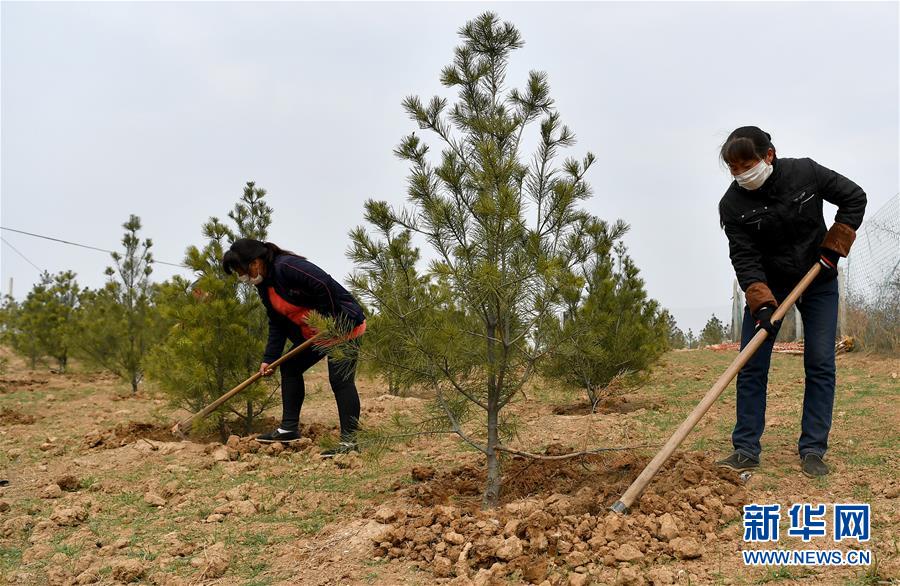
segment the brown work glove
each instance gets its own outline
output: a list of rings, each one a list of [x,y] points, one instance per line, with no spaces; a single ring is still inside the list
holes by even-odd
[[[821,246],[821,248],[834,252],[840,257],[846,257],[849,253],[851,247],[856,237],[856,231],[846,224],[835,222],[826,234]]]
[[[755,317],[760,308],[764,306],[768,306],[774,309],[779,305],[774,296],[766,283],[762,282],[756,282],[747,287],[745,294],[746,302],[751,314]]]

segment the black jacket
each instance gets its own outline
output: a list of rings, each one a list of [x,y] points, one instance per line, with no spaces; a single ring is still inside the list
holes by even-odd
[[[263,362],[270,363],[281,356],[286,341],[289,337],[294,343],[300,343],[304,337],[299,326],[274,309],[268,294],[269,287],[274,287],[277,294],[289,303],[314,310],[323,315],[340,319],[353,326],[361,325],[365,319],[363,311],[353,296],[339,283],[323,270],[308,260],[297,256],[285,254],[276,257],[263,282],[257,286],[257,290],[266,309],[269,321],[269,332]]]
[[[809,159],[775,158],[773,173],[758,190],[746,190],[733,181],[719,203],[720,222],[728,238],[731,260],[741,288],[745,290],[755,282],[767,283],[770,288],[792,288],[819,258],[819,250],[827,231],[823,215],[823,199],[839,207],[834,222],[845,224],[855,231],[861,225],[866,204],[866,196],[863,190],[851,180]]]

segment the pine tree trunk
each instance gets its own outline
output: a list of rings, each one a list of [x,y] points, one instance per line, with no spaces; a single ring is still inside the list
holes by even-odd
[[[218,430],[220,438],[221,443],[226,443],[228,438],[228,430],[225,417],[219,415],[218,422]]]
[[[494,367],[496,363],[495,346],[496,322],[490,319],[487,324],[487,357],[489,365],[489,371],[487,385],[488,389],[487,408],[487,443],[486,447],[487,465],[487,476],[485,489],[483,497],[483,508],[489,509],[498,507],[501,484],[501,477],[499,457],[495,449],[498,443],[499,395],[499,390],[497,386],[497,379]]]
[[[132,373],[131,380],[132,393],[132,397],[136,396],[138,391],[138,379],[135,373]]]
[[[595,413],[600,401],[600,398],[595,390],[592,385],[588,384],[587,392],[588,396],[591,406],[591,414]]]
[[[246,403],[245,431],[245,435],[248,436],[252,433],[252,427],[254,416],[253,410],[252,401],[248,400]]]
[[[498,410],[496,405],[489,406],[488,417],[487,460],[487,476],[485,490],[483,497],[483,508],[487,509],[496,508],[499,504],[501,484],[501,474],[499,456],[495,448],[498,443]]]

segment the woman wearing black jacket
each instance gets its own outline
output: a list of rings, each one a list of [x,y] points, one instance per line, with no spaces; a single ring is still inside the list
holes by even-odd
[[[268,340],[259,372],[268,377],[272,372],[268,365],[281,356],[287,338],[296,346],[317,332],[305,322],[310,310],[334,318],[352,328],[348,338],[356,338],[365,332],[365,317],[361,308],[351,294],[323,270],[303,257],[283,250],[271,243],[250,239],[237,239],[223,256],[222,265],[227,274],[236,273],[241,281],[255,285],[267,312],[269,323]],[[289,442],[299,439],[299,417],[305,393],[303,373],[326,355],[315,348],[311,348],[281,364],[283,413],[280,428],[256,438],[261,442]],[[323,457],[356,450],[355,436],[360,412],[360,402],[355,383],[355,361],[338,365],[328,359],[329,381],[337,402],[341,431],[341,442],[336,449],[323,452]]]
[[[760,327],[771,333],[763,345],[737,376],[736,424],[732,436],[734,452],[718,464],[738,471],[758,467],[761,449],[760,438],[764,429],[768,370],[774,342],[780,323],[770,321],[774,311],[815,262],[821,264],[822,272],[797,302],[804,328],[805,391],[798,449],[803,473],[811,477],[824,476],[829,470],[824,461],[831,424],[835,389],[835,343],[838,307],[837,265],[840,258],[848,254],[865,211],[866,194],[851,180],[809,159],[778,158],[769,134],[752,125],[734,130],[721,148],[720,156],[735,177],[719,204],[720,223],[728,238],[731,260],[739,283],[746,295],[741,347],[746,346]],[[823,200],[839,207],[833,224],[827,231],[823,217]]]

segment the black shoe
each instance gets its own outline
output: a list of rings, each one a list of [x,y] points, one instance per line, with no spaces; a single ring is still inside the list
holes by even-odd
[[[323,458],[332,458],[340,454],[346,454],[352,452],[359,452],[357,443],[352,441],[342,441],[334,447],[322,451],[319,455]]]
[[[801,469],[803,474],[808,477],[813,478],[821,477],[827,475],[829,472],[829,467],[824,462],[820,456],[812,453],[808,453],[801,458]]]
[[[296,441],[300,439],[300,435],[298,431],[294,430],[284,430],[279,428],[269,433],[260,435],[255,438],[257,442],[264,443],[288,443]]]
[[[759,462],[745,456],[736,450],[728,458],[715,462],[719,467],[728,468],[739,472],[760,467],[759,466]]]

